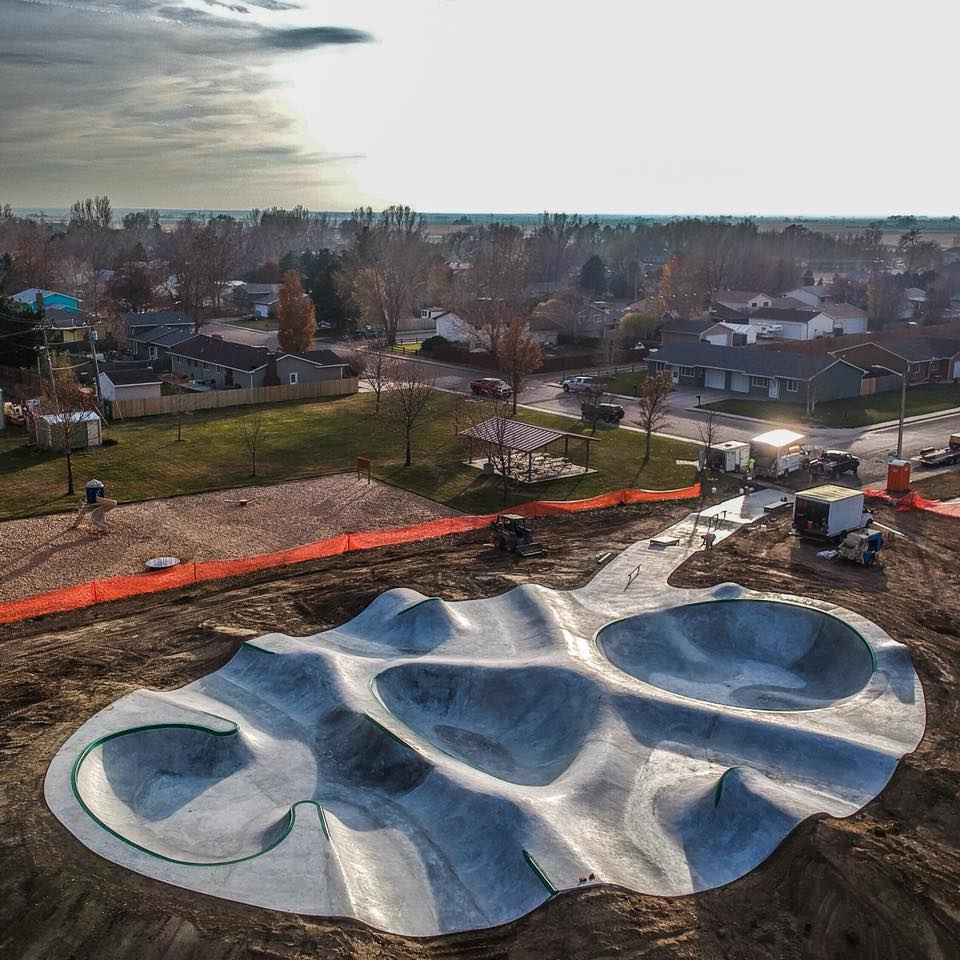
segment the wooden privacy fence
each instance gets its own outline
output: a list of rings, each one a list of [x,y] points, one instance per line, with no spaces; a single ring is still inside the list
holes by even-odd
[[[188,392],[156,398],[132,399],[112,402],[112,419],[124,419],[234,406],[349,395],[358,392],[358,379],[353,377],[297,384],[198,392]]]

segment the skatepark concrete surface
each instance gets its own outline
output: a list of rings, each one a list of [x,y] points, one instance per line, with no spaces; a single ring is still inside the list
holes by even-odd
[[[349,623],[308,638],[271,634],[247,643],[225,667],[174,692],[135,691],[89,719],[66,742],[49,766],[44,797],[58,820],[94,852],[133,871],[192,890],[257,906],[312,915],[355,918],[394,933],[422,936],[493,926],[515,919],[587,875],[651,895],[685,895],[730,882],[760,864],[799,822],[817,813],[847,817],[876,796],[924,733],[923,692],[905,648],[864,617],[825,602],[749,591],[731,583],[708,589],[673,589],[666,578],[713,531],[719,540],[757,518],[781,494],[765,491],[692,514],[666,531],[673,547],[642,540],[602,567],[589,585],[567,592],[527,584],[493,598],[450,603],[405,589],[387,590]]]

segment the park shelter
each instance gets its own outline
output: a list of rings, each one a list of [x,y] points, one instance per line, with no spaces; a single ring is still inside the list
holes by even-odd
[[[583,444],[584,466],[573,471],[564,471],[554,475],[567,475],[589,472],[590,443],[598,442],[597,438],[499,417],[494,417],[460,432],[459,436],[469,439],[471,451],[470,460],[474,459],[473,453],[476,443],[485,449],[489,458],[495,451],[500,459],[504,459],[507,472],[515,475],[529,483],[537,479],[549,479],[545,476],[535,477],[535,457],[551,460],[559,464],[568,463],[569,446],[571,439]],[[548,457],[543,451],[562,440],[563,444],[562,460],[559,456]],[[518,463],[518,472],[514,474],[514,461]]]

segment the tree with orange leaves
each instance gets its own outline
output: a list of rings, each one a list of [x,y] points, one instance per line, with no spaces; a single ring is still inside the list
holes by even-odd
[[[279,292],[278,323],[278,341],[280,349],[287,352],[296,353],[308,350],[312,345],[316,328],[315,312],[312,302],[305,296],[299,275],[295,270],[288,270],[285,274]]]

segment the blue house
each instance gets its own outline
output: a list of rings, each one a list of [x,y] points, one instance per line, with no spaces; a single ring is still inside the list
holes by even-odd
[[[45,308],[55,307],[65,311],[80,312],[80,300],[75,297],[53,291],[36,288],[30,288],[13,295],[11,299],[25,306],[36,309],[38,298],[42,298],[42,302]]]

